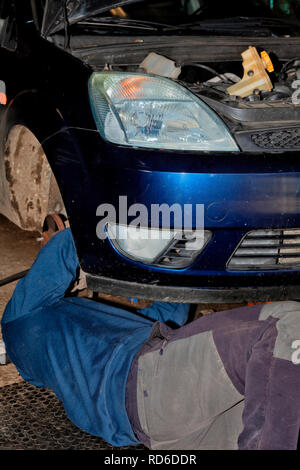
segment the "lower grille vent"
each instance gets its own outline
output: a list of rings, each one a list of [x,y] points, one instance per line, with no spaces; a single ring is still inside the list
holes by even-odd
[[[242,240],[233,254],[227,266],[231,270],[248,270],[283,269],[300,267],[300,229],[276,229],[274,230],[255,230],[248,233]]]

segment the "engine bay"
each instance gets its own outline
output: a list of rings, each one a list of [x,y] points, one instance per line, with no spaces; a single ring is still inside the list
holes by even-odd
[[[286,62],[276,70],[269,55],[264,51],[258,54],[256,48],[250,46],[242,55],[244,59],[242,63],[244,76],[241,77],[236,63],[226,63],[226,72],[220,72],[211,66],[206,64],[190,63],[178,64],[164,57],[151,53],[141,64],[140,68],[147,73],[154,73],[178,80],[191,91],[196,94],[217,112],[233,123],[246,127],[270,127],[270,122],[275,126],[300,121],[300,60],[294,59]],[[252,54],[251,59],[246,55],[250,52]],[[266,58],[266,63],[262,58]],[[255,69],[256,65],[260,66]]]
[[[243,151],[258,152],[264,151],[269,152],[292,151],[300,148],[300,47],[296,44],[293,51],[284,40],[259,38],[254,41],[255,47],[248,45],[245,38],[238,44],[235,39],[230,38],[221,44],[217,38],[209,42],[207,37],[199,39],[174,37],[174,42],[169,38],[127,38],[121,46],[120,40],[102,36],[101,43],[93,36],[72,36],[70,52],[96,71],[128,72],[156,74],[176,81],[200,98],[221,117]],[[63,36],[56,35],[51,39],[58,47],[63,47]]]
[[[275,59],[273,63],[268,53],[264,50],[259,54],[255,47],[250,46],[241,54],[243,59],[242,63],[243,73],[242,78],[236,63],[226,63],[226,71],[219,71],[211,65],[194,63],[177,64],[164,57],[149,54],[140,67],[147,73],[156,73],[177,80],[217,112],[227,124],[242,150],[247,151],[277,151],[285,151],[294,150],[300,147],[300,61],[297,57],[280,64]]]

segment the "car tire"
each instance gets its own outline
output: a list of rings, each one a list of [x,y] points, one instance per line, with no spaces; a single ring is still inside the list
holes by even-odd
[[[4,205],[2,211],[8,218],[22,229],[41,232],[44,219],[48,213],[58,213],[66,215],[66,212],[60,191],[55,178],[41,144],[28,127],[20,124],[15,124],[10,129],[4,144],[4,167],[5,179],[4,194],[2,198]]]

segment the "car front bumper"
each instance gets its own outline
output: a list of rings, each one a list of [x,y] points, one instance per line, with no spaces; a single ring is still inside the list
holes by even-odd
[[[217,303],[240,302],[261,302],[287,300],[300,300],[300,285],[290,286],[270,286],[248,287],[208,288],[204,288],[165,286],[132,282],[100,276],[96,276],[86,275],[88,289],[110,295],[141,299],[147,299],[156,301],[186,303]]]
[[[81,267],[87,274],[88,287],[94,290],[132,297],[183,302],[260,301],[296,298],[300,283],[300,269],[237,271],[227,269],[227,264],[238,244],[249,231],[257,229],[300,228],[300,162],[296,152],[281,154],[254,154],[238,153],[194,155],[190,153],[131,149],[105,143],[96,131],[72,129],[67,141],[73,143],[72,148],[65,145],[66,133],[54,137],[46,142],[61,152],[52,164],[63,195]],[[99,240],[95,231],[100,218],[96,215],[98,205],[107,203],[117,207],[120,196],[126,196],[129,204],[142,203],[150,209],[151,204],[204,204],[204,228],[212,232],[212,239],[191,266],[183,269],[171,269],[148,265],[127,258],[114,249],[109,240]]]

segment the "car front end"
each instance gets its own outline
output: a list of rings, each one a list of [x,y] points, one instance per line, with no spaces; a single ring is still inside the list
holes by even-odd
[[[213,19],[212,3],[206,2],[211,9],[203,21],[200,12],[187,12],[193,2],[174,2],[190,21],[182,24],[171,10],[171,0],[160,24],[146,17],[143,8],[147,4],[159,14],[165,6],[155,2],[125,2],[113,11],[114,2],[81,2],[59,12],[57,2],[48,2],[40,33],[53,57],[55,50],[63,57],[56,62],[63,68],[65,53],[75,59],[74,71],[82,63],[86,71],[73,84],[71,68],[63,74],[49,71],[49,86],[56,90],[57,108],[64,123],[62,128],[43,139],[42,144],[60,186],[81,266],[87,277],[87,285],[91,290],[130,297],[179,302],[202,302],[261,301],[298,298],[300,286],[300,108],[298,96],[300,73],[300,28],[299,21],[282,18],[231,16],[234,5],[224,20],[224,12],[218,12],[218,20]],[[259,7],[271,15],[273,9],[261,0]],[[258,2],[249,2],[239,8],[251,7]]]

